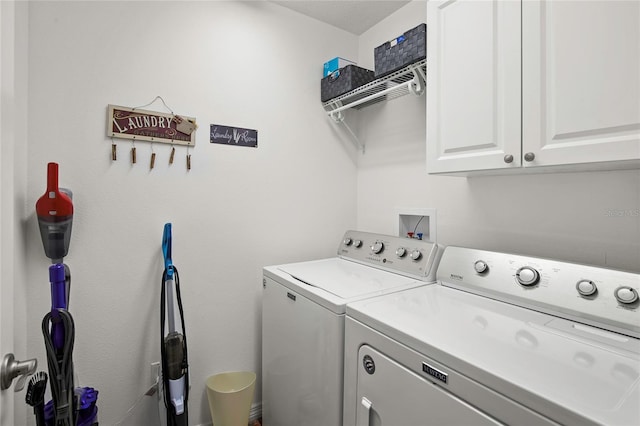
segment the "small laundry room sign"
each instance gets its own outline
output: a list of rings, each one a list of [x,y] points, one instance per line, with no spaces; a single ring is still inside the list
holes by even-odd
[[[214,124],[210,124],[210,142],[213,143],[228,145],[253,147],[257,147],[258,141],[258,137],[257,130],[234,127]]]

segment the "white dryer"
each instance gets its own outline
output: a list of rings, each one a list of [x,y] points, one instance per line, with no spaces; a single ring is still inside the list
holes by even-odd
[[[346,304],[412,288],[435,282],[435,266],[441,254],[437,245],[424,241],[348,230],[339,245],[336,257],[312,261],[265,267],[263,282],[262,347],[262,413],[264,426],[340,426],[342,419],[344,363],[344,323]]]
[[[640,275],[543,259],[455,247],[447,247],[437,270],[438,284],[353,303],[346,308],[344,426],[483,425],[487,424],[534,425],[556,424],[573,425],[592,425],[599,424],[628,426],[640,424]]]

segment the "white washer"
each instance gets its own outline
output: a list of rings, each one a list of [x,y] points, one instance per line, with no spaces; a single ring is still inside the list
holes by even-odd
[[[438,284],[350,304],[347,308],[345,343],[345,367],[344,426],[376,424],[392,426],[509,424],[526,425],[560,424],[573,425],[605,424],[630,426],[640,424],[640,300],[640,275],[618,271],[549,260],[448,246],[438,266]]]
[[[344,339],[344,318],[347,303],[413,288],[435,282],[435,266],[441,254],[437,245],[424,241],[348,230],[338,248],[338,257],[312,261],[265,267],[263,280],[262,349],[262,413],[264,426],[338,426],[342,422]]]

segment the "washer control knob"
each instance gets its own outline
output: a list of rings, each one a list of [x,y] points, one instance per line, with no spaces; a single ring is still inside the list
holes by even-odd
[[[481,274],[487,272],[489,268],[487,263],[486,262],[482,260],[479,260],[474,263],[474,268],[477,273]]]
[[[362,246],[362,241],[360,240],[355,240],[353,243],[354,247],[359,248]]]
[[[372,252],[375,254],[377,254],[381,253],[384,249],[384,243],[380,241],[376,241],[371,247]]]
[[[617,288],[614,292],[614,296],[620,303],[625,304],[631,304],[638,301],[638,293],[634,288],[626,286],[622,286]]]
[[[534,285],[538,282],[539,278],[539,274],[537,270],[533,268],[528,266],[524,266],[519,269],[516,273],[516,279],[520,285],[527,287]]]
[[[411,252],[410,256],[412,260],[417,261],[422,257],[422,253],[417,249],[416,249]]]
[[[348,237],[346,237],[343,242],[344,245],[347,246],[351,245],[352,243],[352,239]]]
[[[399,247],[396,251],[396,255],[400,258],[404,257],[406,254],[406,249],[403,247]]]
[[[583,280],[578,281],[576,285],[576,289],[580,295],[585,296],[589,296],[594,295],[597,291],[597,286],[590,280],[583,279]]]

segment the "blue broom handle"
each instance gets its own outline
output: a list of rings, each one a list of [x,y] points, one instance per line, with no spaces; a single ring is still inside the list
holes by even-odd
[[[167,272],[167,276],[169,279],[173,279],[172,249],[172,227],[171,223],[166,223],[164,226],[162,246],[163,254],[164,256],[165,268]]]

